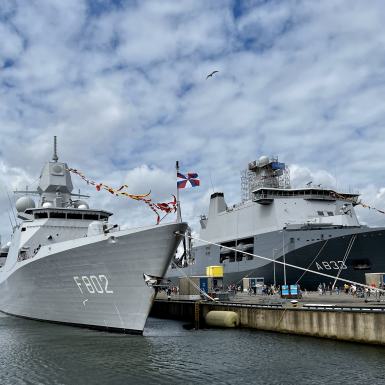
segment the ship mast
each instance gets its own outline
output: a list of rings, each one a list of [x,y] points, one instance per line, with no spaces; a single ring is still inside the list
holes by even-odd
[[[57,152],[57,136],[54,136],[54,151],[52,159],[55,162],[57,162],[59,158],[58,159]]]
[[[176,191],[177,209],[177,217],[176,222],[178,223],[182,222],[182,218],[181,211],[180,203],[179,190],[177,182],[176,184]],[[178,176],[179,170],[179,161],[176,161],[176,176]]]

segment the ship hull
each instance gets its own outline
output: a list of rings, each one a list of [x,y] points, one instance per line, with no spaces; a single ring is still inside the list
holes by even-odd
[[[178,231],[184,232],[186,225],[182,223],[162,225],[141,230],[120,231],[105,235],[83,238],[42,247],[38,254],[32,259],[19,262],[9,271],[2,271],[0,277],[0,311],[13,315],[33,319],[114,331],[133,333],[142,333],[147,318],[153,301],[155,290],[145,284],[143,274],[163,277],[180,239],[174,233]]]
[[[263,278],[265,283],[281,285],[285,282],[285,273],[287,284],[298,284],[309,290],[315,290],[321,282],[327,285],[334,284],[336,277],[342,279],[336,281],[336,286],[343,287],[343,279],[366,284],[365,273],[385,273],[385,228],[370,229],[363,227],[359,228],[332,229],[293,231],[285,231],[284,239],[281,231],[257,235],[254,240],[255,247],[254,254],[305,269],[306,271],[287,266],[256,257],[249,261],[245,256],[241,261],[230,262],[227,260],[220,264],[220,250],[218,246],[212,245],[199,246],[195,250],[196,259],[194,264],[182,269],[169,269],[167,275],[175,281],[177,277],[185,275],[206,275],[206,266],[215,265],[224,265],[224,285],[232,284],[241,285],[243,277],[258,278]],[[332,276],[328,277],[313,273],[309,270]],[[282,255],[283,244],[286,254]]]

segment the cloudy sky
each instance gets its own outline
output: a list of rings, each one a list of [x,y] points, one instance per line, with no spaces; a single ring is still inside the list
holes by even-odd
[[[1,210],[0,229],[4,242],[11,232],[8,218],[9,204],[5,191],[35,185],[43,163],[52,157],[52,137],[57,134],[59,158],[95,180],[117,186],[126,182],[133,193],[151,191],[155,201],[168,200],[175,191],[175,160],[181,161],[181,171],[199,172],[202,187],[182,192],[183,214],[195,227],[199,215],[206,211],[209,194],[214,190],[224,191],[229,205],[240,201],[240,172],[249,162],[263,155],[277,155],[290,166],[293,186],[301,186],[310,180],[344,190],[359,190],[363,201],[379,208],[385,209],[385,23],[384,1],[257,1],[193,0],[163,1],[0,0],[0,205]],[[142,204],[91,190],[74,176],[75,188],[92,195],[90,206],[115,211],[115,221],[129,225],[153,224],[155,220],[153,213]],[[385,216],[365,209],[359,209],[360,220],[370,225],[385,225]],[[206,75],[215,69],[220,72],[206,81]]]

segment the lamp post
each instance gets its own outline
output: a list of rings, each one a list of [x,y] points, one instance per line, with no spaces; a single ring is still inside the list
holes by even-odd
[[[286,273],[285,256],[285,251],[284,234],[284,229],[286,228],[283,228],[282,233],[282,248],[283,256],[284,272],[284,285],[286,285],[287,284],[286,279]]]
[[[273,249],[273,266],[274,282],[274,287],[276,287],[276,273],[275,258],[275,254],[277,250],[278,249]]]

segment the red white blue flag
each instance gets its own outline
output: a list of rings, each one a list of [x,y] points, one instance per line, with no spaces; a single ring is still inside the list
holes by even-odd
[[[196,187],[200,186],[200,181],[197,173],[189,173],[186,175],[182,174],[178,172],[177,175],[178,179],[177,184],[177,188],[180,189],[185,188]]]

